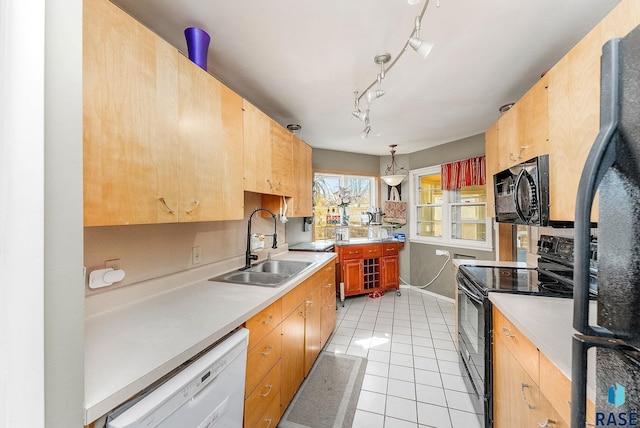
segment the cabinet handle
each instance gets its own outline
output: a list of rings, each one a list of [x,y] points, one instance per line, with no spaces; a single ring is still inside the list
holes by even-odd
[[[272,391],[273,387],[272,383],[271,385],[266,385],[266,386],[268,389],[269,390],[265,393],[259,395],[266,398]]]
[[[171,214],[175,214],[175,210],[169,207],[164,198],[165,197],[159,197],[160,202],[164,205],[165,209]]]
[[[522,155],[524,150],[525,150],[529,147],[527,146],[521,146],[520,149],[520,151],[516,159],[512,156],[514,155],[513,153],[509,153],[509,156],[511,160],[515,162],[520,160],[524,157]]]
[[[505,336],[510,338],[515,339],[516,337],[515,335],[511,334],[509,329],[506,327],[502,327],[503,332]]]
[[[299,313],[299,314],[303,319],[306,318],[305,313],[304,309],[303,311],[302,309]]]
[[[526,388],[530,388],[530,385],[525,383],[521,383],[521,390],[523,399],[528,408],[532,410],[535,409],[535,406],[530,404],[527,399],[526,397],[525,390]]]
[[[333,285],[330,283],[329,283],[325,286],[325,288],[329,288]]]
[[[266,419],[264,420],[268,422],[268,424],[266,428],[270,428],[270,426],[272,422],[273,419],[271,418]]]
[[[192,208],[184,212],[187,214],[191,214],[192,213],[198,208],[199,204],[199,200],[195,200],[193,204],[192,203]]]
[[[547,418],[543,423],[538,423],[538,424],[541,428],[545,428],[549,426],[550,425],[554,425],[557,423],[553,420],[551,420]]]
[[[273,319],[273,315],[268,315],[266,319],[261,322],[264,324],[269,324]]]
[[[268,346],[264,348],[269,350],[268,351],[264,351],[263,350],[262,355],[266,355],[265,356],[270,354],[273,350],[273,345],[268,345]]]

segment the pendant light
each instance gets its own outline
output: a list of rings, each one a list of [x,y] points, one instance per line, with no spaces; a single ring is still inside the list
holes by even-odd
[[[406,176],[408,172],[404,167],[398,167],[395,160],[395,150],[396,144],[388,145],[391,149],[391,164],[387,166],[384,176],[381,176],[381,178],[387,185],[392,187],[400,184]]]

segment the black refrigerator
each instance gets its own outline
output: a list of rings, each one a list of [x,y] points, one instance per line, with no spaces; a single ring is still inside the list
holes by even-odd
[[[572,367],[571,428],[585,428],[587,388],[595,392],[595,426],[640,426],[640,26],[625,37],[608,41],[603,47],[601,62],[601,98],[600,131],[587,159],[581,178],[577,198],[575,229],[574,305],[573,324],[578,333],[573,336]],[[594,196],[599,189],[597,311],[597,322],[589,324],[589,306],[590,214]],[[589,349],[595,352],[595,358],[586,356]],[[587,372],[592,374],[587,386]]]

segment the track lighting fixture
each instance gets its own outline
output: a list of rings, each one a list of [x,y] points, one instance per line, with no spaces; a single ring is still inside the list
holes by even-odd
[[[361,93],[354,91],[355,101],[353,116],[365,122],[366,126],[360,135],[363,138],[367,138],[371,128],[369,122],[368,110],[363,113],[359,107],[359,102],[361,98],[365,96],[369,104],[387,93],[381,87],[382,81],[390,70],[402,56],[409,46],[417,52],[421,57],[426,58],[433,47],[433,43],[427,42],[419,38],[420,34],[421,22],[423,18],[430,0],[425,0],[421,13],[415,18],[414,27],[409,37],[405,43],[402,49],[391,63],[387,67],[386,65],[391,59],[391,55],[387,53],[374,56],[374,62],[380,66],[380,71],[377,75],[375,80]],[[407,0],[410,5],[418,4],[422,0]],[[377,89],[372,88],[377,84]],[[436,5],[439,7],[439,0]]]
[[[430,52],[433,47],[433,43],[427,42],[421,39],[419,34],[421,25],[421,17],[417,16],[415,20],[415,36],[409,39],[409,44],[422,58],[426,58]]]

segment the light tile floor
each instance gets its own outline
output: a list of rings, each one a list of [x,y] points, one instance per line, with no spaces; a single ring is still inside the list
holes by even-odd
[[[368,362],[353,424],[354,428],[481,428],[461,375],[454,343],[455,327],[453,303],[415,290],[402,288],[402,297],[391,291],[379,298],[370,298],[366,295],[346,298],[344,307],[338,304],[336,329],[324,351],[366,357]]]

